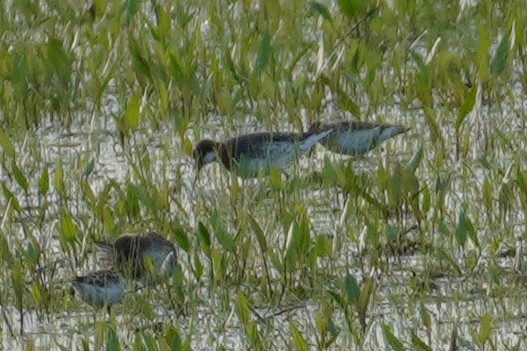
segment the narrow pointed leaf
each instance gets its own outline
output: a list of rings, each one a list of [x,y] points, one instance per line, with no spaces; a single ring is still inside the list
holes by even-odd
[[[509,40],[508,35],[504,35],[501,40],[496,51],[494,56],[492,60],[490,70],[491,74],[496,76],[501,74],[505,70],[509,53]]]
[[[385,325],[382,326],[383,334],[388,344],[391,348],[392,350],[397,351],[405,351],[406,349],[402,343],[392,332],[389,326]]]
[[[355,305],[358,301],[360,296],[360,289],[354,277],[348,273],[345,278],[345,288],[348,300],[350,302]]]
[[[15,155],[15,149],[9,138],[2,128],[0,128],[0,145],[2,148],[3,153],[7,156],[12,157],[16,156]]]

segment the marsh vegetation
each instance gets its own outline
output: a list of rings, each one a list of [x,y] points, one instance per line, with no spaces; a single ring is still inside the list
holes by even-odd
[[[67,1],[0,1],[0,184],[0,291],[1,349],[48,350],[288,349],[445,350],[467,349],[515,350],[526,348],[526,267],[523,247],[527,205],[525,90],[527,86],[526,36],[527,8],[521,0],[241,1],[95,0],[90,4]],[[216,164],[208,166],[193,186],[192,147],[202,138],[221,140],[252,131],[303,131],[313,122],[353,119],[403,125],[412,129],[361,157],[335,155],[318,146],[314,153],[288,169],[288,178],[276,171],[259,180],[240,180]],[[113,241],[123,233],[145,233],[155,229],[178,246],[181,268],[157,287],[126,286],[128,293],[110,315],[70,296],[71,278],[97,268],[95,241]]]

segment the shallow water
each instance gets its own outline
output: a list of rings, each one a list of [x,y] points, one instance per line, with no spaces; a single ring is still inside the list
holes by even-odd
[[[471,217],[480,242],[486,243],[474,269],[461,274],[451,270],[437,271],[443,277],[430,279],[431,289],[415,289],[426,267],[432,265],[440,269],[435,258],[418,252],[399,255],[383,254],[375,269],[364,251],[369,233],[363,218],[352,217],[359,211],[344,206],[344,200],[335,188],[299,187],[291,194],[306,208],[313,238],[325,235],[333,245],[333,256],[318,258],[317,265],[319,273],[334,282],[325,289],[337,289],[346,272],[353,274],[359,283],[371,275],[375,281],[375,293],[367,317],[367,328],[360,346],[347,328],[343,311],[335,308],[330,317],[339,331],[333,348],[372,349],[386,348],[383,325],[390,325],[393,333],[401,340],[410,340],[412,332],[435,349],[446,349],[450,345],[453,325],[457,326],[459,347],[473,344],[471,334],[478,333],[481,315],[489,315],[492,321],[493,341],[498,348],[522,344],[527,332],[521,325],[526,313],[522,275],[513,273],[514,257],[496,258],[488,245],[500,230],[521,236],[525,227],[522,209],[511,207],[506,215],[507,221],[486,224],[485,215]],[[177,194],[170,200],[169,218],[184,214],[179,220],[185,228],[196,228],[198,218],[201,222],[213,211],[224,214],[228,209],[230,176],[218,165],[208,166],[201,176],[197,188],[192,188],[193,172],[191,160],[182,154],[178,138],[170,133],[143,131],[136,133],[133,151],[126,152],[118,142],[115,128],[109,123],[105,129],[83,131],[81,127],[65,134],[51,128],[39,131],[38,138],[30,137],[16,147],[20,153],[28,153],[19,165],[31,184],[37,184],[44,164],[48,166],[52,178],[58,163],[62,164],[70,200],[71,213],[80,230],[81,252],[77,267],[71,261],[71,255],[65,254],[59,240],[57,219],[61,210],[59,198],[52,189],[44,199],[34,195],[26,198],[2,168],[0,177],[19,198],[26,223],[25,230],[31,231],[47,254],[47,262],[58,262],[57,273],[53,276],[51,296],[66,301],[65,311],[56,310],[40,320],[30,307],[24,309],[24,335],[20,336],[19,315],[12,303],[4,304],[2,324],[4,349],[16,349],[29,342],[41,347],[54,349],[58,345],[75,348],[84,339],[93,342],[98,339],[93,317],[101,321],[108,320],[102,311],[94,314],[92,308],[67,296],[69,276],[97,268],[93,252],[93,235],[103,237],[107,234],[92,226],[90,211],[84,202],[77,180],[91,160],[95,160],[93,171],[87,179],[95,195],[101,193],[109,181],[121,184],[138,177],[132,170],[138,159],[148,154],[154,173],[148,174],[153,184],[169,185]],[[149,330],[149,325],[175,326],[195,349],[225,347],[242,350],[247,347],[243,324],[235,312],[236,284],[219,287],[207,278],[197,281],[190,269],[189,256],[181,250],[181,260],[188,293],[195,297],[188,302],[189,314],[177,316],[164,297],[151,318],[128,313],[129,300],[115,308],[116,330],[121,340],[133,340],[135,334],[127,325],[141,326]],[[290,294],[276,306],[276,302],[263,299],[249,281],[263,274],[262,260],[255,256],[250,262],[250,280],[239,286],[254,302],[252,316],[270,348],[281,349],[291,346],[290,332],[292,324],[300,331],[310,346],[317,345],[315,315],[324,309],[320,297],[310,297],[310,290],[319,294],[325,290],[314,287],[303,287],[307,292],[296,297]],[[400,116],[389,121],[413,126],[412,131],[385,144],[362,159],[354,160],[329,154],[320,147],[312,159],[305,158],[288,172],[293,177],[304,177],[312,171],[322,169],[325,162],[344,163],[352,162],[356,173],[375,174],[380,164],[389,168],[396,162],[405,163],[428,135],[419,113],[411,115],[391,111],[390,116]],[[488,171],[477,161],[482,147],[474,141],[466,160],[473,175],[466,180],[457,173],[465,170],[452,154],[447,161],[451,166],[452,182],[445,198],[447,211],[457,213],[461,205],[470,202],[469,211],[485,212],[483,206],[471,200],[479,197],[480,187]],[[242,201],[247,212],[261,223],[271,248],[284,246],[286,233],[275,220],[280,204],[264,180],[243,182]],[[28,242],[22,226],[6,216],[1,228],[11,247]],[[413,217],[404,216],[387,220],[397,228],[408,228],[415,224]],[[452,258],[464,269],[465,257],[476,252],[469,241],[466,252],[459,250]],[[427,161],[418,168],[419,181],[433,186],[433,176],[427,178]],[[222,217],[222,225],[231,232],[237,230],[232,213]],[[499,286],[491,281],[485,269],[490,266],[499,268]],[[450,247],[441,232],[427,232],[439,246]],[[419,312],[423,307],[427,310],[431,320],[429,329],[423,326]],[[36,222],[41,204],[46,203],[45,220],[38,226]],[[137,293],[152,302],[161,290]],[[492,150],[491,158],[506,167],[509,160],[493,158],[503,154],[498,150]],[[510,123],[500,132],[516,135],[517,125]],[[271,278],[280,279],[280,272],[271,268]],[[218,134],[213,125],[202,134]],[[505,241],[509,247],[516,245],[509,235]],[[132,225],[124,224],[125,231],[135,231]],[[418,238],[414,229],[408,234],[410,238]],[[208,259],[201,252],[200,257],[207,266]],[[299,285],[306,282],[294,273]],[[444,140],[449,140],[449,130],[445,129]],[[151,223],[137,230],[156,227]]]

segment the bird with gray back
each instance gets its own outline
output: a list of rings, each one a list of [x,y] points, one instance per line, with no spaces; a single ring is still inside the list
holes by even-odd
[[[331,130],[330,134],[318,141],[328,150],[336,153],[355,156],[362,155],[376,147],[385,141],[398,135],[406,132],[411,129],[402,126],[386,124],[378,124],[356,121],[342,122],[324,124],[319,122],[314,122],[309,128],[309,132],[319,132]]]
[[[72,286],[79,295],[82,300],[87,303],[96,307],[107,307],[109,312],[111,306],[121,301],[124,294],[124,279],[122,275],[116,272],[109,270],[102,270],[93,272],[92,272],[84,276],[76,276],[72,282]]]
[[[321,139],[328,135],[332,130],[316,131],[301,134],[276,132],[275,133],[265,132],[241,135],[223,142],[219,142],[207,139],[199,141],[194,150],[193,155],[197,171],[196,178],[203,166],[219,160],[225,168],[242,178],[254,178],[262,174],[266,176],[273,167],[282,170],[291,163],[307,152]]]
[[[171,275],[177,267],[178,257],[176,248],[173,243],[164,238],[159,234],[155,232],[147,232],[149,233],[138,235],[121,235],[113,244],[104,242],[97,242],[98,252],[98,258],[101,262],[112,266],[126,277],[141,281],[147,284],[155,283],[162,275]]]

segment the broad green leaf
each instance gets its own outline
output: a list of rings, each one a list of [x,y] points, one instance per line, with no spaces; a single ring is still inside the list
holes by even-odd
[[[247,298],[244,293],[240,291],[237,296],[236,303],[236,310],[239,317],[242,323],[242,324],[246,325],[251,321],[249,317],[250,317],[250,313],[249,304]]]
[[[143,56],[137,42],[132,38],[129,39],[130,43],[129,48],[131,53],[134,70],[136,74],[142,75],[151,80],[152,76],[151,69],[149,63]],[[135,0],[128,0],[131,1],[137,1]]]
[[[315,250],[317,257],[323,257],[327,256],[327,257],[331,256],[333,252],[332,245],[332,241],[328,237],[323,235],[320,235],[316,237],[315,242]]]
[[[156,204],[147,193],[147,192],[143,190],[144,189],[140,187],[130,183],[129,185],[128,183],[128,191],[136,198],[146,207],[151,210],[155,210],[157,209],[157,205]]]
[[[218,240],[218,241],[225,250],[229,252],[235,252],[236,250],[236,245],[234,240],[232,236],[222,228],[218,228],[216,231],[216,236]]]
[[[421,319],[421,321],[425,327],[429,330],[430,330],[431,326],[431,318],[429,313],[425,306],[421,303],[420,304],[420,308],[419,312]]]
[[[399,351],[404,351],[406,350],[404,346],[400,340],[393,334],[389,326],[385,325],[382,326],[383,334],[388,344],[391,348],[392,350]]]
[[[458,221],[455,233],[456,239],[460,246],[464,246],[467,236],[469,236],[474,245],[479,248],[479,242],[474,228],[470,220],[466,216],[464,211],[461,211],[458,218]]]
[[[29,185],[27,179],[17,165],[14,159],[13,158],[11,168],[15,179],[19,185],[23,190],[27,192]]]
[[[15,149],[9,138],[2,128],[0,128],[0,145],[5,155],[9,157],[14,157],[15,155]]]
[[[412,336],[411,337],[413,346],[415,347],[415,350],[428,351],[432,351],[433,349],[420,339],[415,332],[412,332]]]
[[[423,109],[425,120],[426,123],[430,131],[430,134],[432,142],[434,143],[439,139],[441,138],[441,133],[439,125],[437,122],[435,113],[434,112],[430,107],[424,107]]]
[[[362,285],[362,289],[359,297],[357,306],[358,308],[359,320],[361,324],[362,329],[365,330],[366,328],[366,316],[370,300],[375,288],[375,284],[372,278],[366,278]]]
[[[414,154],[411,159],[408,163],[406,167],[406,171],[409,173],[414,174],[416,170],[420,164],[423,158],[424,154],[423,146],[420,146],[420,147]]]
[[[49,189],[49,176],[48,167],[45,167],[39,181],[39,192],[41,195],[45,195],[48,193]]]
[[[191,244],[187,234],[183,227],[178,223],[173,221],[172,226],[172,230],[174,233],[174,238],[179,247],[180,247],[187,252],[189,252],[191,248]]]
[[[332,291],[328,291],[329,294],[333,300],[342,310],[346,310],[347,308],[347,304],[343,296],[336,292]]]
[[[182,350],[182,342],[180,334],[178,330],[173,327],[175,326],[168,326],[168,330],[166,333],[166,338],[165,338],[169,345],[171,350]]]
[[[105,350],[108,351],[119,351],[121,350],[118,337],[114,330],[110,324],[106,324],[107,331],[106,338],[106,345]]]
[[[125,120],[127,125],[130,129],[135,130],[137,127],[139,123],[141,117],[140,112],[140,101],[138,97],[134,95],[129,102],[128,105],[126,113]]]
[[[139,1],[137,0],[125,0],[124,7],[125,5],[126,24],[130,24],[130,23],[135,15],[139,9]]]
[[[492,319],[491,315],[487,314],[486,314],[481,317],[480,322],[480,328],[479,332],[477,336],[477,342],[481,345],[482,345],[487,342],[491,338],[492,334]]]
[[[458,116],[456,120],[455,127],[456,130],[458,130],[464,121],[467,115],[472,111],[474,106],[478,88],[475,86],[470,89],[469,90],[466,95],[463,103],[459,111]]]
[[[64,188],[63,179],[63,171],[62,164],[59,162],[55,171],[54,181],[54,185],[55,191],[59,193],[59,194],[63,193]]]
[[[71,63],[70,59],[68,55],[64,49],[61,41],[57,39],[50,39],[48,43],[47,48],[48,61],[51,66],[58,76],[60,80],[63,85],[67,85],[71,78]]]
[[[264,255],[267,251],[268,249],[266,238],[264,232],[254,218],[248,214],[247,214],[249,221],[250,224],[256,236],[258,242],[259,244],[260,250]]]
[[[212,249],[211,252],[210,256],[212,263],[213,271],[213,275],[216,281],[221,282],[223,281],[223,256],[219,249]]]
[[[202,264],[198,254],[195,254],[193,258],[194,266],[194,273],[197,280],[200,280],[203,274],[203,264]],[[207,251],[210,253],[210,250]]]
[[[148,351],[157,351],[161,349],[157,347],[157,344],[155,340],[151,335],[144,333],[142,334],[144,346],[145,344]]]
[[[281,173],[279,169],[275,167],[271,167],[268,177],[270,185],[273,190],[278,190],[282,189],[283,186],[281,178]]]
[[[87,165],[83,173],[85,177],[87,177],[93,172],[95,165],[95,160],[93,157]]]
[[[62,238],[66,243],[70,243],[70,244],[75,242],[77,238],[77,231],[78,233],[77,227],[73,220],[71,216],[68,212],[63,211],[61,216],[60,223],[60,228],[62,236]]]
[[[345,288],[347,296],[348,301],[355,305],[356,305],[359,299],[360,295],[360,287],[359,287],[357,282],[353,276],[348,273],[347,272],[345,279]]]
[[[478,78],[483,82],[487,81],[489,76],[489,59],[488,55],[490,46],[489,29],[487,24],[481,23],[479,30],[479,36],[478,47],[476,53],[476,66],[478,74]]]
[[[509,40],[508,35],[504,35],[501,40],[496,51],[491,63],[490,70],[491,74],[495,76],[499,75],[505,70],[509,53]]]
[[[9,245],[6,239],[4,234],[0,231],[0,257],[3,262],[7,263],[8,268],[11,269],[13,264],[14,264],[14,258],[13,254],[10,249]]]
[[[271,39],[271,35],[266,31],[261,41],[253,73],[254,75],[258,75],[260,73],[267,67],[270,58],[272,54]]]
[[[292,322],[290,328],[291,329],[291,333],[293,338],[293,345],[295,350],[302,351],[308,351],[309,347],[307,342],[300,332],[295,326]]]
[[[338,0],[339,6],[341,10],[345,15],[351,19],[352,19],[358,15],[362,14],[367,8],[370,2],[369,0]]]
[[[14,265],[12,268],[10,276],[11,276],[11,280],[14,293],[15,291],[16,307],[20,310],[22,307],[23,295],[25,284],[24,280],[24,276],[22,266],[20,260],[16,260]]]
[[[32,297],[34,302],[36,306],[40,306],[43,300],[43,293],[41,285],[36,282],[35,281],[32,285],[31,292]]]
[[[202,222],[198,222],[198,239],[202,247],[205,251],[206,253],[208,252],[210,253],[211,240],[209,231],[208,230]]]
[[[8,201],[5,201],[11,205],[16,211],[20,211],[22,209],[18,200],[10,190],[9,190],[4,182],[2,182],[2,187],[5,199]]]

